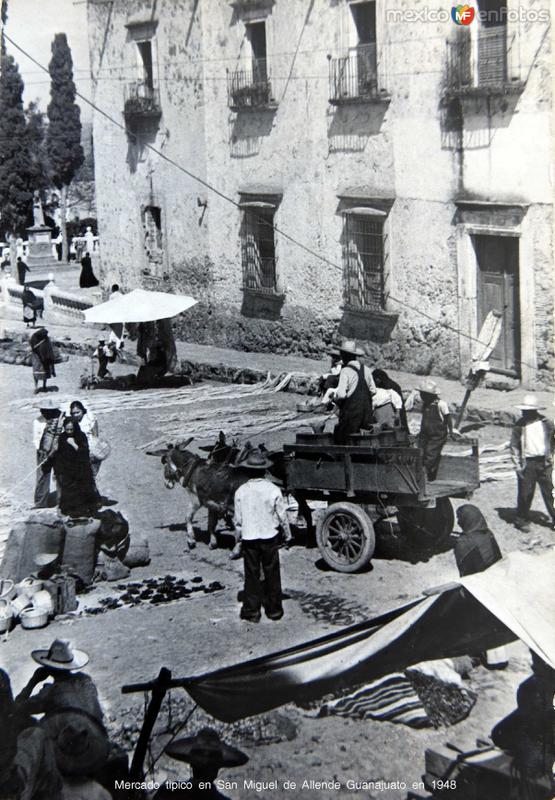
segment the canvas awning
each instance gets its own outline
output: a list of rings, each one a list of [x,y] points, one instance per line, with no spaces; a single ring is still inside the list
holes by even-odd
[[[180,683],[201,707],[220,720],[231,722],[275,708],[286,703],[315,699],[327,693],[373,680],[422,661],[459,656],[501,646],[520,638],[548,664],[555,669],[555,593],[552,588],[552,577],[555,571],[555,549],[541,554],[513,553],[484,572],[460,580],[460,586],[429,597],[422,597],[378,617],[276,653],[195,677],[183,679]]]
[[[114,323],[138,323],[170,318],[187,310],[198,302],[190,296],[172,294],[141,289],[135,289],[129,293],[90,308],[83,311],[86,322],[107,324]]]

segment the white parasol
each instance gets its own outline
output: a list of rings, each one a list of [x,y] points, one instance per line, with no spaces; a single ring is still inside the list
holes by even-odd
[[[141,289],[136,289],[127,294],[119,296],[104,303],[88,308],[84,312],[86,322],[107,324],[114,323],[134,323],[154,321],[173,317],[187,310],[199,302],[190,296],[172,294]]]

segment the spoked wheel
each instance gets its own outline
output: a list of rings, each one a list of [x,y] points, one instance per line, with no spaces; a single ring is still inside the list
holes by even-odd
[[[317,526],[316,534],[318,546],[322,557],[329,566],[338,572],[353,573],[361,569],[369,563],[375,548],[375,538],[373,524],[363,509],[353,503],[342,502],[331,505],[319,520]]]
[[[397,513],[398,522],[402,534],[412,537],[419,537],[437,546],[448,542],[448,538],[453,530],[455,519],[453,507],[451,501],[448,497],[441,497],[437,499],[435,508],[400,507]]]

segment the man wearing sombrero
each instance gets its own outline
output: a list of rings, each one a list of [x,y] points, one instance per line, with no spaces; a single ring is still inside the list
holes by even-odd
[[[260,621],[262,604],[268,619],[278,621],[283,615],[279,551],[279,530],[281,526],[286,544],[292,539],[288,520],[286,504],[280,489],[264,477],[266,472],[273,464],[260,450],[253,450],[241,464],[241,468],[249,471],[250,477],[235,493],[235,523],[237,534],[241,541],[244,564],[244,584],[243,603],[240,615],[241,619],[256,623]],[[264,589],[260,578],[261,569],[264,576]]]
[[[553,483],[552,478],[554,443],[554,422],[540,414],[540,406],[537,396],[533,394],[526,394],[522,403],[515,406],[522,411],[522,416],[513,426],[510,446],[513,463],[517,474],[518,488],[516,527],[524,531],[529,531],[528,518],[536,487],[538,484],[553,527],[555,527],[555,511],[553,499]]]
[[[176,760],[190,764],[192,771],[191,787],[187,788],[174,790],[166,784],[156,794],[154,800],[166,800],[170,798],[206,798],[206,800],[227,800],[226,796],[219,792],[215,783],[219,769],[226,769],[244,765],[249,761],[248,756],[241,751],[228,745],[222,741],[216,731],[210,728],[202,728],[195,736],[181,739],[174,742],[165,749],[166,754]]]
[[[43,714],[40,724],[52,741],[57,765],[61,774],[70,777],[93,777],[107,769],[106,765],[111,754],[111,747],[106,729],[96,687],[92,679],[81,671],[90,659],[85,652],[72,648],[69,642],[57,639],[47,648],[32,651],[31,656],[39,667],[15,700],[16,711],[20,719],[30,715]],[[53,683],[45,683],[37,694],[32,694],[35,688],[50,677]]]
[[[45,399],[40,402],[39,407],[40,415],[33,421],[33,440],[36,451],[37,467],[36,483],[34,497],[34,504],[36,508],[48,508],[50,498],[51,476],[52,470],[43,471],[40,466],[52,453],[56,448],[62,428],[63,415],[58,403],[51,399]]]
[[[372,396],[376,390],[371,370],[367,367],[362,365],[360,358],[364,355],[364,351],[357,346],[355,341],[344,339],[340,346],[340,355],[343,366],[340,373],[338,386],[334,398],[339,410],[339,420],[334,431],[334,442],[339,445],[346,444],[350,435],[357,433],[362,429],[370,427],[372,423]]]

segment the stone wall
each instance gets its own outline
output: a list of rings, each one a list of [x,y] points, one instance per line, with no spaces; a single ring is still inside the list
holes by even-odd
[[[443,94],[447,78],[447,44],[457,33],[452,21],[385,20],[392,3],[377,4],[379,82],[390,95],[388,102],[333,106],[329,101],[328,58],[343,55],[353,43],[353,22],[349,3],[297,0],[248,4],[186,0],[116,0],[112,5],[88,4],[92,72],[101,78],[106,68],[123,82],[133,73],[134,41],[127,24],[131,15],[156,13],[156,76],[160,86],[161,120],[130,137],[96,114],[94,135],[99,226],[102,240],[104,283],[119,282],[126,290],[139,286],[192,293],[200,304],[176,324],[179,334],[194,341],[252,350],[316,354],[343,335],[358,335],[375,362],[410,370],[456,376],[466,373],[475,325],[476,295],[464,299],[472,311],[461,316],[456,200],[468,196],[488,203],[519,202],[530,209],[525,245],[534,253],[533,268],[529,257],[521,282],[535,281],[536,313],[519,322],[536,346],[527,349],[537,361],[540,381],[548,381],[552,364],[550,212],[551,190],[545,164],[548,160],[550,91],[548,79],[549,41],[541,24],[520,23],[509,32],[516,33],[524,91],[508,96],[467,100],[449,113]],[[377,202],[389,198],[384,244],[387,301],[382,315],[348,313],[343,306],[343,190],[362,186]],[[281,195],[275,218],[278,284],[284,297],[262,312],[242,291],[240,191],[255,185],[278,187]],[[245,64],[245,25],[253,19],[265,18],[273,109],[234,112],[228,106],[228,76]],[[161,250],[154,259],[143,228],[144,210],[149,205],[162,209]],[[124,103],[108,81],[95,82],[95,102],[118,119]],[[397,0],[394,8],[411,11],[411,0]],[[186,173],[192,173],[218,191],[214,193]],[[547,0],[537,0],[536,7],[547,8]],[[533,382],[535,363],[527,370]],[[164,157],[148,150],[151,143]]]

